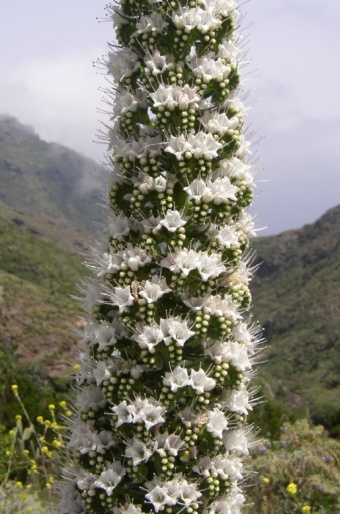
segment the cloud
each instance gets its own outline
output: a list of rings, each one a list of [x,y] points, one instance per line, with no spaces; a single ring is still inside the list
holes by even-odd
[[[100,53],[93,48],[84,52],[75,51],[55,56],[52,60],[44,56],[29,58],[10,71],[9,75],[0,79],[0,112],[6,112],[17,117],[21,122],[31,124],[45,140],[59,142],[87,155],[99,160],[105,149],[92,143],[100,126],[96,109],[100,107],[103,94],[97,89],[105,83],[103,76],[99,76],[91,65],[93,56]]]
[[[293,128],[282,127],[277,132],[270,132],[260,145],[260,161],[265,170],[260,174],[260,178],[270,179],[270,182],[259,184],[258,190],[262,192],[255,203],[258,211],[260,224],[268,225],[268,230],[262,234],[276,233],[291,228],[297,228],[308,222],[312,222],[324,213],[329,208],[339,203],[340,177],[338,163],[340,159],[340,148],[338,142],[340,138],[340,119],[328,121],[321,121],[315,118],[300,116],[298,124]]]

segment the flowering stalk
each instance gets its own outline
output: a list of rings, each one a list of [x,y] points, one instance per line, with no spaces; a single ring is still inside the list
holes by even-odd
[[[109,54],[105,64],[116,85],[115,124],[109,131],[110,195],[111,218],[105,233],[105,242],[98,245],[90,264],[96,278],[86,287],[84,305],[90,315],[82,336],[82,360],[78,378],[77,415],[74,421],[69,446],[75,450],[76,464],[69,472],[70,484],[59,509],[63,513],[96,513],[133,514],[161,512],[199,514],[238,513],[244,500],[240,485],[244,479],[243,460],[248,453],[251,428],[246,425],[246,417],[253,404],[253,391],[248,384],[261,331],[246,315],[251,299],[248,284],[252,273],[245,255],[254,226],[250,215],[243,210],[251,204],[253,180],[248,162],[249,146],[241,132],[244,107],[237,95],[240,84],[235,16],[236,6],[233,0],[160,1],[148,0],[121,0],[120,8],[108,7],[115,24],[119,48]]]

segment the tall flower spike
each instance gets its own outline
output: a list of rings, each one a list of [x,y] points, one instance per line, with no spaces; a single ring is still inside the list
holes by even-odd
[[[249,384],[262,333],[248,313],[251,300],[249,282],[252,272],[248,265],[251,258],[246,254],[254,227],[251,217],[245,210],[252,202],[253,179],[249,162],[249,145],[242,133],[244,107],[239,97],[241,87],[237,60],[236,5],[233,0],[162,1],[148,0],[121,0],[120,7],[107,7],[115,25],[120,48],[105,60],[116,95],[113,126],[108,129],[111,172],[109,196],[110,213],[108,225],[104,231],[107,243],[98,246],[90,265],[95,277],[84,290],[84,306],[89,318],[81,339],[82,363],[78,377],[77,416],[73,419],[69,447],[74,452],[75,464],[67,473],[69,483],[60,507],[61,514],[83,513],[94,514],[188,513],[192,514],[239,513],[244,501],[242,486],[244,481],[243,460],[248,454],[252,430],[246,423],[247,413],[253,408],[255,391]]]

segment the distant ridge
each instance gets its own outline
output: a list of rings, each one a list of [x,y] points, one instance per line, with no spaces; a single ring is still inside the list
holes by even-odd
[[[45,142],[35,133],[33,128],[23,125],[13,117],[5,115],[0,115],[0,201],[16,210],[27,212],[31,215],[37,214],[65,222],[85,233],[91,233],[93,229],[92,222],[98,219],[98,199],[99,189],[96,183],[95,170],[101,168],[95,162],[59,144]]]

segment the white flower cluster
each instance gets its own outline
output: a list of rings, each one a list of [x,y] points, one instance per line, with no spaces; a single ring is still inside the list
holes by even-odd
[[[107,162],[111,173],[108,197],[110,213],[100,241],[92,251],[88,265],[94,279],[81,287],[86,318],[80,337],[81,362],[76,375],[77,389],[74,420],[70,423],[69,451],[74,452],[74,465],[64,473],[69,482],[59,508],[60,514],[151,514],[160,512],[198,514],[238,514],[245,500],[241,488],[245,474],[243,461],[249,453],[253,431],[245,422],[255,403],[256,390],[250,384],[261,341],[261,331],[248,315],[251,299],[249,284],[252,275],[249,239],[255,232],[252,216],[245,209],[252,203],[254,180],[249,160],[249,143],[242,134],[245,109],[240,96],[239,53],[235,18],[238,14],[234,0],[201,0],[197,5],[174,2],[166,6],[157,0],[131,1],[107,7],[116,27],[116,36],[120,47],[105,60],[108,73],[115,83],[108,96],[115,99],[112,126],[108,130],[109,145]]]

